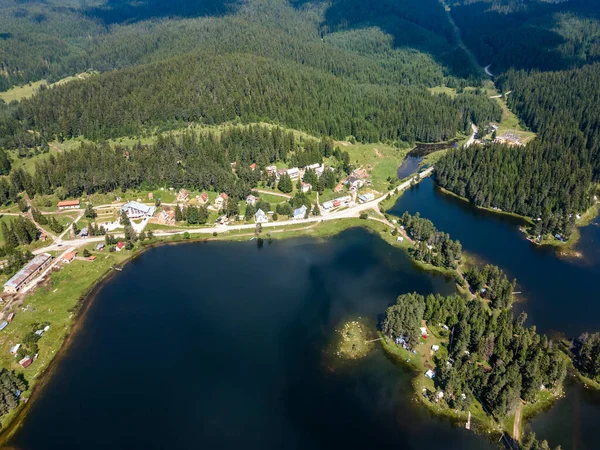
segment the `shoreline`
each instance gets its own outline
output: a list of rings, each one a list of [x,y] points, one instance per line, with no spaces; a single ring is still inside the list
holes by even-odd
[[[48,383],[61,361],[67,354],[77,334],[81,330],[87,314],[99,291],[115,274],[115,270],[108,268],[81,291],[78,295],[75,307],[76,313],[67,332],[62,339],[56,352],[36,378],[28,380],[29,384],[27,402],[22,402],[5,416],[4,423],[0,432],[0,446],[5,446],[10,439],[21,427],[33,402],[43,395]],[[406,246],[395,245],[389,240],[384,238],[389,227],[376,221],[353,218],[344,218],[333,221],[318,222],[307,231],[306,227],[290,229],[285,227],[264,232],[258,239],[289,239],[307,237],[318,240],[329,238],[349,229],[360,227],[373,234],[394,247],[399,248],[406,252]],[[228,241],[247,241],[249,234],[224,232],[217,237],[194,237],[187,239],[182,235],[175,235],[168,237],[162,237],[132,250],[130,255],[118,263],[117,267],[124,267],[147,251],[162,246],[192,243]],[[438,272],[434,266],[428,267],[424,264],[420,265],[407,254],[408,259],[421,270]],[[319,233],[310,233],[317,228]],[[449,275],[442,272],[441,275]]]
[[[459,282],[461,278],[457,270],[434,266],[416,260],[409,255],[408,250],[412,245],[409,241],[398,242],[390,232],[390,226],[397,225],[382,223],[377,217],[369,216],[373,220],[354,218],[342,218],[334,220],[316,222],[310,225],[300,224],[296,227],[287,225],[277,228],[263,230],[262,235],[258,236],[245,230],[233,230],[220,233],[217,237],[199,236],[191,236],[187,238],[181,234],[159,237],[150,242],[142,243],[131,251],[130,255],[118,263],[118,267],[123,267],[147,251],[156,247],[186,243],[229,241],[248,241],[249,235],[263,240],[272,239],[286,239],[308,237],[317,241],[329,238],[347,230],[359,227],[375,235],[393,247],[402,249],[410,261],[417,269],[443,276],[453,280],[458,294],[467,295]],[[76,305],[77,311],[70,327],[54,356],[36,379],[30,380],[29,401],[21,404],[8,415],[8,421],[0,432],[0,445],[5,445],[19,429],[26,418],[32,401],[44,394],[44,390],[61,360],[68,352],[71,345],[83,325],[86,315],[94,301],[99,290],[112,278],[114,270],[108,268],[80,293]],[[412,383],[416,395],[421,403],[434,414],[448,417],[455,421],[466,420],[466,413],[462,414],[443,408],[437,408],[420,398],[415,385],[416,376]],[[491,423],[492,417],[479,415],[473,418],[484,428],[480,434],[494,432],[498,434],[508,431],[504,426],[493,427]],[[399,355],[392,352],[381,343],[386,354],[391,353],[396,361],[404,364]],[[405,191],[402,190],[383,202],[394,202]],[[418,371],[418,367],[407,363],[411,369]],[[536,407],[537,403],[528,406]],[[384,210],[383,204],[379,209]],[[524,426],[523,420],[520,427]]]
[[[527,241],[539,247],[554,247],[558,249],[563,249],[567,252],[570,252],[573,246],[577,244],[580,238],[580,228],[587,226],[597,217],[600,212],[600,204],[593,205],[586,211],[582,215],[582,220],[575,224],[575,228],[571,237],[567,240],[562,242],[557,240],[547,241],[540,243],[535,241],[523,227],[518,228],[525,236]],[[478,209],[499,215],[515,218],[525,222],[529,225],[533,225],[534,223],[532,218],[511,212],[496,210],[492,208],[482,207],[474,204],[467,199],[453,192],[448,190],[436,183],[436,186],[443,194],[454,197]]]

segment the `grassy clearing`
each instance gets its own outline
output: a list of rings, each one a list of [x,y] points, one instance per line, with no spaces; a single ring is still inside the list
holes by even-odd
[[[46,284],[25,297],[23,305],[13,309],[16,313],[15,318],[11,324],[0,333],[0,366],[10,369],[16,369],[24,374],[30,385],[30,389],[23,396],[28,397],[40,376],[45,371],[71,330],[81,298],[91,287],[107,273],[114,264],[119,264],[132,255],[130,252],[113,253],[103,252],[92,252],[99,257],[94,262],[80,261],[75,261],[53,273]],[[42,336],[38,343],[39,347],[39,357],[29,368],[23,369],[19,366],[14,356],[10,355],[9,350],[13,345],[20,342],[23,336],[32,330],[35,323],[41,323],[46,321],[50,323],[50,330]],[[2,424],[3,428],[16,416],[16,410],[2,418]]]
[[[386,192],[389,185],[388,177],[392,177],[395,181],[397,170],[410,148],[398,149],[385,144],[356,144],[351,144],[339,147],[344,151],[347,151],[350,156],[350,161],[353,166],[366,168],[370,175],[373,188],[380,192]]]
[[[497,135],[499,136],[504,133],[508,132],[513,133],[520,137],[522,142],[525,143],[534,138],[536,134],[526,129],[521,123],[519,119],[508,107],[505,98],[496,98],[494,99],[501,107],[503,111],[502,118],[497,131]],[[496,88],[492,81],[487,81],[484,86],[485,89],[489,97],[496,96],[501,94]]]
[[[366,324],[365,325],[358,321],[351,321],[344,324],[342,328],[339,332],[341,336],[339,347],[337,354],[341,357],[349,359],[358,359],[366,356],[373,347],[374,343],[369,341]]]
[[[8,152],[10,156],[12,161],[13,167],[17,168],[21,168],[30,173],[34,173],[36,163],[45,161],[45,160],[49,159],[51,155],[56,155],[61,152],[61,151],[56,148],[50,147],[50,150],[46,153],[40,153],[40,154],[25,158],[19,158],[17,150],[11,150]]]
[[[4,100],[7,104],[13,101],[19,101],[26,98],[32,97],[38,91],[41,86],[50,86],[46,80],[38,80],[40,81],[33,82],[20,86],[16,86],[8,90],[9,91],[0,92],[0,99]],[[50,85],[51,86],[55,86],[67,83],[68,82],[79,79],[84,79],[90,76],[91,74],[83,73],[77,75],[64,78]]]
[[[442,86],[437,86],[429,88],[428,89],[431,93],[436,94],[445,94],[453,98],[457,96],[457,92],[456,88],[451,88],[444,85]]]
[[[40,80],[40,81],[29,83],[22,86],[15,86],[7,91],[0,92],[0,99],[4,100],[7,104],[13,101],[19,101],[25,98],[32,97],[39,89],[43,85],[47,86],[49,84],[44,80]]]

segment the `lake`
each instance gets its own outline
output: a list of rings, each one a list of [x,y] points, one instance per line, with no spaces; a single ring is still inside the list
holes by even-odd
[[[275,241],[259,247],[256,242],[234,243],[220,242],[172,245],[151,249],[127,265],[99,289],[71,346],[60,360],[45,389],[34,398],[29,413],[10,444],[19,449],[194,449],[201,448],[238,449],[362,449],[394,446],[405,449],[494,449],[495,444],[437,417],[415,402],[410,381],[414,374],[389,360],[379,347],[361,361],[343,361],[334,353],[337,330],[345,320],[360,318],[375,326],[381,313],[404,291],[454,293],[453,281],[421,271],[401,252],[363,229],[351,229],[323,242],[306,239]]]
[[[406,211],[412,214],[420,212],[422,216],[432,220],[437,228],[460,240],[465,251],[479,259],[499,266],[518,281],[519,297],[526,299],[515,305],[515,314],[524,311],[528,314],[528,323],[551,335],[558,332],[569,337],[575,337],[585,331],[593,332],[600,331],[600,302],[598,298],[598,281],[600,277],[600,228],[598,219],[588,226],[581,228],[581,237],[575,248],[584,257],[567,259],[557,256],[554,248],[538,246],[529,242],[518,228],[522,223],[519,219],[479,209],[453,196],[443,193],[436,187],[433,179],[429,178],[406,192],[400,197],[390,212],[399,216]],[[600,423],[600,393],[586,389],[578,383],[571,382],[566,385],[566,396],[557,402],[552,409],[535,417],[528,427],[542,438],[548,439],[552,446],[562,445],[563,449],[591,450],[599,448],[596,424]]]
[[[431,220],[439,230],[449,233],[452,238],[460,240],[464,250],[482,261],[500,266],[512,278],[517,278],[520,302],[515,305],[517,313],[524,309],[529,316],[528,324],[534,324],[541,331],[546,333],[561,332],[570,337],[578,336],[583,331],[600,331],[600,303],[597,290],[600,277],[600,229],[597,218],[594,223],[581,229],[581,238],[575,249],[583,254],[583,258],[565,258],[557,256],[554,248],[546,246],[541,247],[529,242],[518,228],[522,223],[520,219],[479,209],[453,196],[442,193],[432,179],[428,178],[403,194],[389,212],[398,216],[407,211],[412,215],[419,211],[422,216]]]

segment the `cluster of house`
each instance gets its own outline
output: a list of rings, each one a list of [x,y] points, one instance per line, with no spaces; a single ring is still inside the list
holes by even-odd
[[[223,192],[218,195],[215,200],[213,205],[215,209],[219,210],[223,209],[226,205],[229,198],[227,194]],[[189,192],[185,189],[181,189],[178,193],[176,199],[177,203],[186,203],[189,199]],[[196,200],[201,207],[209,203],[209,196],[207,192],[204,192],[196,196]]]
[[[49,253],[44,253],[36,256],[4,284],[4,292],[11,293],[17,293],[30,284],[36,277],[42,271],[52,262],[52,257]]]
[[[313,170],[318,177],[322,175],[325,169],[324,164],[317,163],[301,168],[295,167],[287,169],[284,168],[280,169],[273,165],[265,168],[266,173],[271,176],[275,176],[278,181],[282,176],[287,174],[292,180],[298,180],[299,178],[303,178],[305,173],[309,170]]]
[[[14,319],[15,313],[13,312],[11,312],[8,316],[6,320],[1,323],[0,324],[0,331],[4,330],[8,325]]]
[[[347,186],[350,190],[356,191],[362,187],[366,184],[371,184],[367,179],[369,175],[366,169],[355,169],[342,183]]]
[[[32,357],[28,355],[22,358],[18,363],[24,368],[29,367],[38,356],[38,353]],[[21,348],[22,344],[18,343],[11,347],[10,352],[11,355],[16,356]],[[50,328],[49,324],[42,329],[35,331],[36,335],[41,337],[45,332],[49,331]],[[20,391],[19,394],[20,396]]]
[[[352,197],[348,195],[349,196],[345,196],[337,198],[333,200],[327,201],[322,204],[323,208],[327,210],[334,208],[340,207],[341,206],[345,206],[350,204],[352,200]]]

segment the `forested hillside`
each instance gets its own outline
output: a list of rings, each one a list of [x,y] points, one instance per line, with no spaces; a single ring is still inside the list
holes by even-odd
[[[508,69],[524,69],[553,70],[577,67],[600,59],[600,2],[596,0],[571,0],[567,2],[558,1],[554,2],[539,0],[451,0],[453,18],[461,30],[462,35],[469,48],[473,51],[482,65],[491,64],[492,73],[496,74]]]
[[[200,48],[212,53],[250,53],[261,56],[289,60],[363,82],[440,85],[447,76],[452,83],[458,82],[457,77],[477,77],[479,73],[468,61],[464,52],[456,45],[442,6],[437,0],[411,0],[375,2],[358,2],[354,0],[339,0],[333,3],[317,1],[291,5],[284,0],[218,1],[164,1],[150,0],[142,2],[71,0],[68,5],[59,0],[35,1],[0,0],[0,91],[14,84],[46,78],[51,81],[89,69],[106,71],[164,59]]]
[[[434,142],[452,138],[458,130],[467,131],[469,124],[461,120],[457,101],[443,95],[432,95],[426,89],[417,87],[393,87],[359,84],[294,64],[246,55],[214,55],[201,52],[153,64],[97,76],[85,81],[68,84],[47,90],[29,100],[22,101],[15,113],[29,127],[50,138],[57,136],[64,138],[82,135],[95,140],[127,135],[138,135],[145,127],[156,126],[167,128],[184,126],[189,122],[213,124],[239,119],[245,122],[270,121],[318,135],[332,136],[341,140],[351,135],[362,141],[392,141],[396,140]],[[489,120],[499,112],[490,107],[480,114],[471,114],[481,120]],[[484,97],[483,106],[492,102]]]
[[[600,2],[580,0],[565,2],[552,2],[516,0],[495,0],[491,1],[452,1],[452,16],[461,29],[465,40],[482,65],[490,64],[501,92],[511,92],[506,97],[507,104],[539,138],[525,147],[511,148],[495,145],[449,153],[438,165],[438,180],[441,185],[481,206],[500,208],[542,220],[536,228],[537,233],[563,233],[569,235],[573,228],[575,214],[582,212],[593,203],[594,184],[600,180],[600,136],[598,100],[600,91],[600,37]]]
[[[266,126],[234,127],[218,134],[200,134],[190,131],[174,135],[158,136],[151,145],[113,146],[106,143],[98,144],[84,144],[70,152],[51,156],[46,160],[37,164],[33,176],[21,169],[14,170],[9,177],[0,178],[0,203],[13,202],[17,193],[24,191],[31,196],[57,193],[59,198],[78,197],[84,193],[109,192],[143,187],[151,189],[167,186],[200,190],[223,192],[236,199],[245,198],[261,179],[261,170],[250,170],[251,163],[256,163],[261,168],[276,162],[300,161],[305,165],[323,162],[323,158],[341,153],[334,151],[332,140],[297,139],[293,133]],[[232,162],[237,167],[232,172]]]
[[[440,185],[482,207],[497,208],[537,219],[544,219],[543,228],[539,230],[538,235],[548,232],[569,234],[573,231],[574,215],[578,212],[584,211],[592,204],[592,171],[589,165],[582,164],[576,153],[562,143],[551,143],[538,139],[531,143],[526,148],[495,144],[484,147],[477,145],[453,151],[439,161],[436,166],[437,181]]]
[[[593,170],[593,177],[596,182],[600,179],[600,64],[596,63],[581,68],[564,71],[531,73],[510,71],[504,74],[498,79],[498,83],[504,91],[513,90],[512,94],[507,97],[507,102],[529,127],[538,133],[543,141],[555,143],[556,147],[563,147],[580,160],[582,168],[590,164]]]

